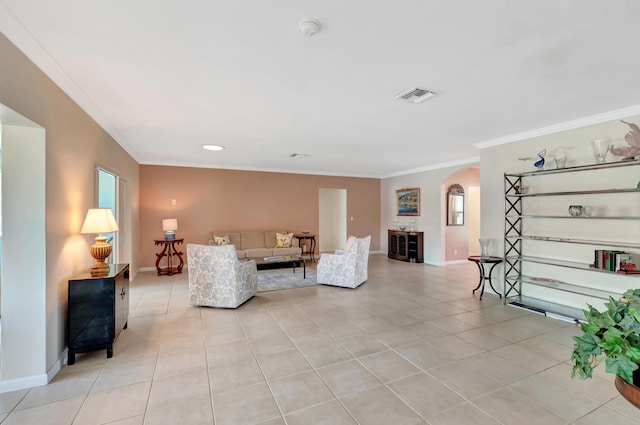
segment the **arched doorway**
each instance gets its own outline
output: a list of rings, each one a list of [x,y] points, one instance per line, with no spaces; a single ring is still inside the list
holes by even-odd
[[[445,263],[466,262],[469,255],[476,254],[476,249],[479,253],[478,239],[480,234],[480,166],[472,166],[453,173],[443,182],[445,198],[442,203],[444,211],[443,230],[444,235],[443,239],[444,257]]]

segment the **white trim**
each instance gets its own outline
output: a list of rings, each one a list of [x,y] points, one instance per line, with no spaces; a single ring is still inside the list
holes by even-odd
[[[47,374],[42,374],[40,375],[35,375],[27,377],[12,379],[8,380],[0,381],[0,393],[4,393],[35,387],[46,385],[48,384],[48,378]]]
[[[452,167],[462,165],[474,164],[475,163],[479,164],[481,158],[477,157],[473,157],[444,163],[435,164],[423,167],[416,168],[398,172],[392,173],[384,175],[379,178],[387,178],[428,171],[439,169]]]
[[[560,132],[618,119],[625,118],[634,115],[640,114],[640,105],[630,107],[604,113],[556,124],[549,126],[510,135],[472,144],[475,148],[480,149],[511,143],[532,138]]]
[[[116,128],[93,102],[49,54],[45,48],[36,40],[24,26],[11,12],[6,6],[0,4],[0,31],[26,56],[93,119],[135,160],[138,161],[138,156],[132,146],[128,144]]]
[[[424,261],[424,265],[429,265],[441,267],[447,266],[445,262],[440,262]]]
[[[66,363],[67,357],[68,349],[65,348],[62,353],[60,358],[55,362],[47,372],[47,382],[50,382]]]
[[[469,260],[463,259],[459,260],[454,260],[446,261],[445,265],[463,264],[468,263]]]
[[[323,176],[351,177],[358,178],[384,178],[379,175],[371,174],[366,174],[335,172],[312,170],[306,170],[277,168],[252,167],[212,164],[193,163],[186,161],[154,161],[142,160],[137,162],[141,165],[170,166],[213,169],[242,171],[263,172],[275,173],[292,174],[318,175]]]
[[[137,270],[140,272],[155,271],[157,271],[156,267],[141,267]]]

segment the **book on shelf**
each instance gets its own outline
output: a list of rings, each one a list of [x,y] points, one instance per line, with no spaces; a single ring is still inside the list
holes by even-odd
[[[629,270],[621,269],[616,272],[620,274],[631,275],[635,275],[640,274],[640,270]]]
[[[594,268],[615,272],[616,272],[622,269],[627,270],[632,268],[631,265],[635,268],[635,264],[633,266],[632,255],[624,251],[614,250],[595,250],[594,255]]]

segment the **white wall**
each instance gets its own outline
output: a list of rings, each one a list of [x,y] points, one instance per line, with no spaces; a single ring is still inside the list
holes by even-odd
[[[3,181],[4,229],[2,243],[3,256],[1,296],[2,331],[2,366],[1,379],[11,390],[11,381],[29,375],[31,385],[47,384],[46,367],[46,241],[45,133],[43,128],[2,124],[3,152]]]
[[[381,181],[381,248],[384,253],[388,251],[387,229],[393,229],[393,221],[396,216],[396,190],[404,188],[420,188],[421,215],[416,218],[417,231],[424,231],[424,262],[428,264],[445,265],[444,240],[445,209],[444,183],[449,176],[459,170],[469,167],[470,163],[442,168],[424,171],[411,174],[386,178]],[[398,217],[401,224],[409,225],[409,217]]]
[[[469,186],[468,203],[469,212],[468,231],[468,255],[480,255],[480,247],[478,239],[480,238],[481,216],[481,192],[479,186]]]
[[[41,164],[41,171],[46,173],[46,193],[38,193],[39,188],[28,188],[23,192],[40,196],[42,202],[46,202],[46,240],[32,243],[34,252],[29,265],[29,273],[45,270],[46,274],[40,281],[45,285],[28,294],[34,296],[33,300],[12,299],[3,294],[2,303],[16,303],[31,319],[21,323],[21,327],[12,330],[16,335],[8,335],[9,330],[3,326],[3,338],[26,336],[37,342],[34,353],[26,346],[18,347],[24,360],[34,356],[45,356],[36,371],[27,372],[21,367],[12,369],[12,373],[24,372],[18,379],[0,380],[0,392],[15,389],[17,384],[23,388],[35,385],[32,380],[49,379],[55,375],[63,363],[66,344],[65,333],[68,279],[91,264],[93,260],[88,251],[93,239],[88,235],[80,235],[79,231],[87,210],[94,206],[95,193],[94,168],[99,164],[115,171],[129,182],[131,223],[129,240],[132,276],[137,272],[139,191],[139,165],[123,148],[76,104],[20,51],[0,33],[0,105],[0,117],[5,125],[3,111],[10,109],[46,130],[45,162]],[[20,159],[19,167],[25,166],[41,159],[37,156]],[[45,247],[46,258],[39,258],[39,246]],[[38,222],[29,229],[39,233]],[[38,302],[43,290],[45,303]],[[4,214],[14,207],[5,205]],[[4,344],[1,350],[13,349]],[[6,257],[3,265],[9,266]],[[13,214],[23,214],[19,209]],[[28,284],[23,290],[30,291]],[[30,359],[26,364],[33,366]],[[43,326],[46,332],[41,335]]]

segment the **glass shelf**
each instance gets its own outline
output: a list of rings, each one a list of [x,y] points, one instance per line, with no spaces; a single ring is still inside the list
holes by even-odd
[[[568,215],[569,216],[561,215],[563,216],[541,215],[506,215],[505,218],[512,219],[523,218],[546,219],[575,219],[598,220],[640,220],[640,216],[606,216],[608,217],[600,216],[579,216],[575,217]]]
[[[627,242],[613,241],[593,240],[579,239],[563,238],[544,236],[523,235],[521,236],[513,235],[515,236],[507,236],[506,239],[517,240],[517,239],[526,240],[530,240],[550,242],[570,243],[575,244],[596,245],[601,246],[618,247],[625,248],[640,249],[640,243]]]
[[[626,276],[640,277],[640,274],[625,274],[597,268],[591,266],[591,264],[571,261],[548,258],[531,256],[509,256],[504,259],[510,264],[516,261],[521,261],[540,264],[562,267],[596,272]]]
[[[640,189],[634,188],[629,188],[627,189],[612,189],[590,190],[576,191],[554,192],[527,193],[525,194],[507,194],[506,197],[517,198],[533,197],[548,196],[556,196],[579,195],[608,194],[631,193],[640,193]]]
[[[575,308],[547,301],[531,297],[518,295],[509,298],[505,300],[507,304],[515,307],[522,308],[547,316],[570,322],[585,322],[584,312],[580,309]]]
[[[522,275],[521,277],[515,276],[508,276],[509,280],[533,285],[546,288],[588,296],[605,300],[608,300],[610,296],[616,299],[620,298],[623,294],[612,294],[611,292],[601,289],[572,284],[552,279]]]
[[[587,171],[601,169],[614,168],[639,165],[640,164],[640,160],[626,160],[628,161],[623,161],[604,163],[591,164],[578,166],[546,170],[541,170],[519,173],[505,173],[505,176],[516,177],[524,177],[542,175],[558,174],[563,173],[581,171]]]

